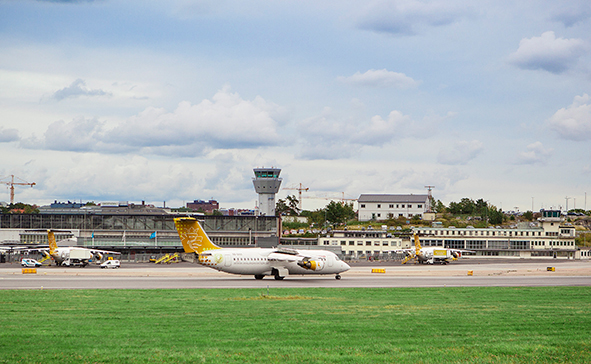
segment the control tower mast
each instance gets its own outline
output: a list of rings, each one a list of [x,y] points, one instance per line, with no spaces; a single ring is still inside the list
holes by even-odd
[[[279,191],[282,180],[279,176],[281,169],[275,168],[257,168],[253,169],[255,176],[253,182],[256,192],[259,196],[259,211],[261,215],[274,216],[276,207],[275,198],[276,193]]]

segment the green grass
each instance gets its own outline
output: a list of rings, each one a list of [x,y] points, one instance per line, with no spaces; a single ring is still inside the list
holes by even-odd
[[[30,290],[0,291],[0,363],[340,363],[591,363],[591,287],[487,288],[273,289],[269,292],[255,289],[191,290]]]

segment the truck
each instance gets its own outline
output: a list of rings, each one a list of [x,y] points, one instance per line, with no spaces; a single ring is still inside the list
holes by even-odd
[[[84,249],[71,249],[69,253],[69,257],[65,259],[62,263],[62,265],[67,266],[77,266],[84,267],[88,265],[90,260],[93,258],[91,251]]]

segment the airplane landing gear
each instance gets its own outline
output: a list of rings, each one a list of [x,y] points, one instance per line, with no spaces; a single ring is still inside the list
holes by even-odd
[[[341,279],[341,275],[340,274],[336,274],[335,277],[335,279],[340,280]]]
[[[254,275],[255,279],[258,280],[262,280],[264,277],[264,275],[260,274],[262,275]]]

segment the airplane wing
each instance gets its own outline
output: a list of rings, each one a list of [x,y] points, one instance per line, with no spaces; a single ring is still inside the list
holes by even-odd
[[[94,254],[100,253],[101,254],[117,254],[117,255],[121,254],[121,252],[111,251],[102,250],[92,249],[87,249],[89,250]]]

